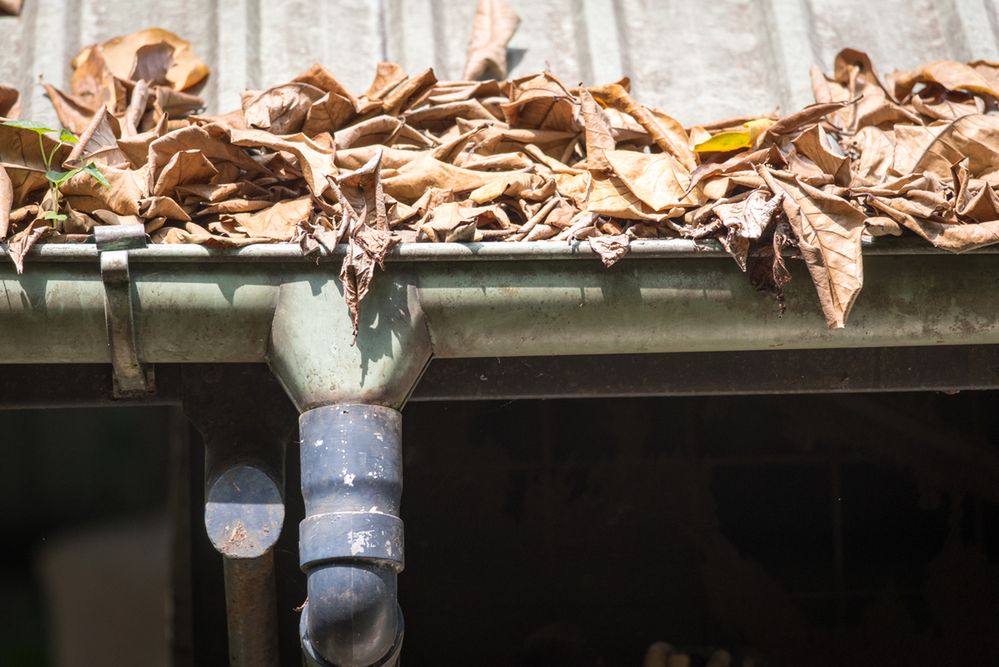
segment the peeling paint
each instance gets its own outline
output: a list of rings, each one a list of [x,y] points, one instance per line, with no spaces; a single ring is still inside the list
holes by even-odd
[[[373,546],[371,542],[374,531],[369,530],[363,531],[350,531],[348,534],[348,540],[350,541],[351,555],[354,556],[365,553],[365,549]]]

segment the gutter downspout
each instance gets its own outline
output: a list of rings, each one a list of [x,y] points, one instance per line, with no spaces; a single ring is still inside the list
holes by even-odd
[[[393,272],[393,280],[376,280],[363,306],[358,336],[352,343],[352,324],[337,283],[324,274],[282,284],[272,325],[268,360],[273,371],[299,409],[302,487],[306,515],[300,526],[300,566],[307,576],[308,597],[302,611],[300,635],[307,662],[313,667],[368,667],[397,665],[402,646],[403,617],[397,601],[397,577],[404,567],[403,523],[399,515],[402,487],[401,409],[431,359],[430,339],[411,272]]]

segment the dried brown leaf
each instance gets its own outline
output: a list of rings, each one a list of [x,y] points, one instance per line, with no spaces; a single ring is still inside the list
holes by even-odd
[[[150,84],[169,85],[167,74],[173,62],[174,47],[166,41],[162,41],[143,45],[136,49],[132,67],[127,78],[133,81],[145,81]]]
[[[888,199],[879,197],[872,197],[868,200],[872,206],[905,227],[914,232],[938,248],[959,253],[999,243],[999,220],[995,220],[966,224],[948,224],[919,215],[925,211],[903,198]]]
[[[633,99],[627,89],[618,83],[588,88],[588,90],[602,104],[616,108],[622,112],[630,115],[646,130],[653,141],[662,151],[672,154],[688,171],[697,167],[697,157],[687,144],[688,138],[682,126],[676,121],[662,112],[654,113]]]
[[[580,104],[580,111],[584,128],[585,144],[588,165],[590,168],[604,170],[610,169],[610,165],[605,156],[605,151],[616,149],[616,143],[602,110],[588,91],[583,90],[579,92]]]
[[[665,153],[650,154],[623,150],[609,150],[604,152],[605,158],[615,174],[631,192],[654,212],[660,212],[673,207],[694,203],[694,195],[685,196],[689,183],[689,173],[672,155]]]
[[[79,136],[78,143],[74,145],[65,163],[70,166],[81,166],[90,162],[119,167],[128,166],[129,160],[118,146],[118,139],[121,133],[119,122],[104,106],[94,114],[89,124]]]
[[[22,2],[22,0],[0,0],[0,14],[7,14],[16,16],[20,13]]]
[[[0,240],[6,239],[9,230],[10,220],[10,215],[13,205],[13,188],[11,180],[3,166],[0,166]]]
[[[510,95],[511,101],[500,106],[509,127],[560,131],[576,133],[580,129],[576,119],[577,102],[561,82],[547,71],[521,84],[513,84],[513,90]]]
[[[191,221],[190,214],[186,211],[171,197],[154,196],[139,201],[140,217],[147,220],[162,218],[164,222],[167,220],[176,220],[186,222]],[[148,227],[146,232],[149,233]]]
[[[329,187],[327,177],[334,175],[338,172],[333,160],[334,151],[321,146],[302,134],[297,134],[284,137],[278,137],[260,130],[231,130],[230,134],[233,145],[240,146],[269,148],[274,151],[285,151],[295,156],[306,183],[314,196],[321,197]]]
[[[980,71],[971,65],[950,60],[928,62],[915,70],[905,73],[896,73],[894,80],[894,93],[899,100],[909,95],[916,84],[923,83],[937,84],[950,91],[958,91],[979,94],[999,99],[995,76],[987,77],[984,71]],[[991,63],[993,71],[997,66]],[[979,62],[979,66],[988,64]]]
[[[360,320],[360,304],[369,291],[376,266],[384,269],[384,259],[393,246],[398,242],[398,237],[390,232],[374,228],[364,224],[357,224],[348,235],[348,247],[339,276],[343,286],[345,300],[351,315],[355,340],[359,330]]]
[[[478,228],[506,228],[510,226],[506,215],[499,206],[464,206],[456,202],[440,203],[432,209],[426,221],[417,228],[418,239],[424,238],[433,242],[470,242],[474,240]]]
[[[262,168],[245,152],[239,148],[235,139],[230,143],[228,134],[225,129],[210,125],[205,127],[191,126],[176,129],[151,141],[148,146],[146,163],[149,169],[150,191],[160,172],[175,154],[187,150],[198,150],[207,158],[215,162],[231,162],[239,168],[254,174],[266,173],[266,169]],[[267,141],[275,140],[280,141],[268,133],[262,133]],[[239,131],[233,130],[234,135]]]
[[[747,259],[752,243],[761,239],[773,221],[780,208],[783,197],[782,193],[771,196],[768,192],[758,189],[750,192],[746,197],[733,202],[713,205],[711,209],[727,230],[727,234],[719,239],[744,272],[747,268]]]
[[[24,258],[33,246],[46,237],[52,235],[55,231],[48,221],[37,219],[15,234],[10,240],[7,247],[7,253],[14,264],[17,274],[22,274],[24,270]]]
[[[115,38],[99,44],[85,47],[72,61],[73,67],[78,68],[98,47],[105,65],[112,75],[121,79],[130,79],[137,52],[143,47],[164,42],[173,48],[171,65],[167,73],[166,78],[172,87],[181,91],[190,89],[208,77],[209,72],[208,67],[195,56],[191,44],[171,32],[158,28],[153,28]]]
[[[249,128],[269,130],[272,134],[283,135],[300,132],[313,105],[324,96],[323,91],[309,84],[293,82],[273,87],[258,93],[244,93],[242,106],[245,125]]]
[[[982,179],[994,186],[999,185],[999,116],[976,114],[961,117],[941,129],[927,146],[923,148],[922,154],[910,170],[916,172],[929,171],[943,178],[948,178],[951,174],[951,166],[967,158],[967,167],[972,177]]]
[[[335,132],[343,127],[356,114],[355,105],[350,99],[336,92],[331,91],[312,103],[308,110],[301,130],[306,136],[313,137],[321,132]]]
[[[487,75],[501,80],[507,76],[507,45],[519,26],[520,18],[512,8],[503,0],[479,0],[470,35],[463,75],[463,79],[474,80]]]
[[[437,78],[432,69],[428,68],[419,74],[402,82],[384,97],[383,104],[384,113],[394,115],[415,107],[437,82]]]
[[[209,181],[219,173],[217,169],[200,150],[193,149],[176,152],[170,159],[160,172],[150,193],[155,196],[169,196],[173,194],[177,186],[200,182],[204,183]]]
[[[593,214],[628,220],[661,220],[666,214],[658,214],[648,206],[638,197],[616,176],[593,173],[590,179],[588,197],[585,203],[585,211]]]
[[[240,213],[222,216],[224,221],[230,219],[237,224],[237,229],[252,237],[268,239],[275,241],[290,241],[298,224],[309,219],[313,209],[311,197],[307,196],[292,200],[282,201],[260,211],[249,213]]]
[[[80,134],[88,127],[96,109],[91,107],[82,99],[63,92],[48,84],[44,84],[44,88],[60,123],[75,134]]]
[[[376,68],[376,73],[371,85],[365,93],[363,97],[372,100],[381,100],[386,96],[397,86],[405,80],[407,76],[404,70],[399,64],[392,62],[380,62]]]
[[[422,152],[418,158],[402,166],[393,175],[385,177],[382,182],[385,192],[397,200],[410,204],[418,200],[428,188],[448,189],[455,193],[468,193],[493,181],[508,177],[504,172],[486,172],[462,168],[439,160],[428,152]]]
[[[369,162],[348,175],[339,177],[336,181],[338,188],[337,197],[344,208],[344,224],[349,230],[356,224],[364,224],[380,230],[388,231],[388,224],[384,194],[381,177],[381,166],[382,154],[379,150]]]
[[[821,306],[829,328],[842,328],[863,285],[863,266],[861,250],[861,238],[864,227],[865,215],[846,200],[813,187],[788,174],[761,167],[757,170],[774,193],[784,193],[783,208],[797,239],[802,256],[805,260],[819,296]]]
[[[591,249],[599,255],[604,266],[609,268],[626,255],[630,248],[630,239],[628,235],[624,234],[619,235],[601,236],[589,236],[588,243]]]
[[[106,209],[116,214],[133,216],[139,214],[139,200],[148,195],[144,187],[145,175],[140,172],[108,166],[102,166],[100,171],[112,186],[106,187],[96,181],[90,174],[83,172],[77,174],[61,186],[61,190],[67,201],[75,210],[88,213],[101,209]]]
[[[0,118],[14,119],[18,118],[20,109],[20,95],[18,90],[10,86],[0,84]]]
[[[770,135],[785,135],[817,122],[828,115],[845,107],[849,103],[846,101],[819,103],[807,106],[801,110],[783,117],[767,128],[766,133]]]

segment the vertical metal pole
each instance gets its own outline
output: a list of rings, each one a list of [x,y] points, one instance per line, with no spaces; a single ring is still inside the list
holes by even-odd
[[[223,556],[230,665],[234,667],[275,667],[280,664],[273,548],[280,536],[285,512],[283,496],[285,446],[294,430],[296,412],[278,383],[263,365],[186,365],[183,370],[183,397],[185,412],[204,437],[206,452],[205,528],[214,548]]]
[[[209,489],[205,512],[205,526],[214,547],[223,556],[228,626],[230,665],[237,667],[273,667],[279,664],[275,579],[272,549],[278,538],[284,518],[284,505],[278,485],[264,472],[251,466],[242,465],[231,468],[218,477]]]

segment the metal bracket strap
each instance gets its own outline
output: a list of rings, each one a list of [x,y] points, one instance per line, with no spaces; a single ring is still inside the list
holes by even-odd
[[[113,395],[118,398],[150,394],[154,391],[154,378],[152,368],[144,368],[139,359],[136,341],[131,283],[128,259],[129,249],[146,247],[146,235],[143,225],[139,224],[99,226],[94,228],[95,239],[100,256],[101,277],[104,286],[107,335],[113,373]]]

